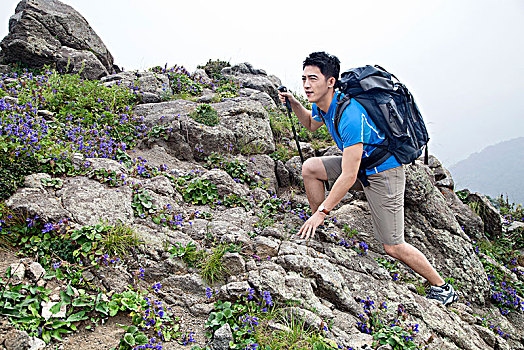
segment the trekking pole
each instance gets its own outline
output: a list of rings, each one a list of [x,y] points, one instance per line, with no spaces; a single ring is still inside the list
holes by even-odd
[[[291,125],[294,136],[301,161],[301,163],[304,163],[304,159],[300,146],[298,138],[294,124],[291,115],[291,106],[288,97],[285,97],[285,103],[288,115]],[[282,85],[277,89],[281,92],[287,92],[287,88],[286,87]]]

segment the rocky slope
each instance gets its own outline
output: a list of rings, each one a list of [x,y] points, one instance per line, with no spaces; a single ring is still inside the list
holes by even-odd
[[[119,263],[109,264],[96,273],[82,276],[107,292],[122,292],[132,283],[138,267],[142,269],[144,281],[147,285],[160,284],[154,295],[182,318],[182,326],[194,330],[197,344],[223,350],[232,338],[231,331],[220,327],[209,342],[204,337],[204,323],[212,311],[214,300],[233,300],[251,290],[258,294],[269,291],[275,304],[285,305],[292,301],[298,315],[314,327],[326,326],[325,337],[344,348],[363,349],[371,347],[374,339],[359,328],[366,302],[387,303],[386,314],[417,326],[419,336],[430,349],[524,349],[524,318],[521,311],[513,311],[504,316],[492,301],[492,286],[473,241],[484,238],[483,221],[453,193],[453,179],[434,157],[428,166],[420,163],[406,166],[406,240],[423,252],[434,266],[458,288],[460,300],[451,306],[445,307],[421,295],[422,280],[406,267],[395,263],[374,239],[368,204],[360,193],[350,193],[333,212],[329,221],[312,241],[299,240],[294,234],[303,221],[307,201],[301,183],[299,159],[295,156],[285,164],[268,156],[276,149],[267,107],[275,108],[278,79],[246,64],[223,69],[223,74],[242,83],[240,96],[215,102],[213,93],[205,90],[197,101],[180,100],[162,101],[161,89],[169,77],[148,72],[109,75],[102,80],[104,84],[130,84],[143,101],[133,109],[133,115],[142,117],[145,125],[158,131],[141,140],[137,148],[127,151],[128,162],[75,155],[74,165],[84,173],[55,180],[48,174],[33,174],[26,177],[25,182],[5,203],[12,210],[38,216],[43,223],[67,222],[74,229],[103,222],[112,225],[124,224],[134,229],[145,243]],[[186,246],[191,242],[208,253],[219,244],[231,244],[240,248],[222,256],[227,272],[212,285],[200,272],[166,251],[166,247]],[[123,334],[111,321],[93,333],[81,332],[69,336],[61,345],[64,349],[107,348],[117,346],[119,339],[109,339],[106,334]],[[206,157],[223,154],[223,161],[246,163],[245,172],[256,183],[266,182],[266,188],[247,185],[218,166],[204,166]],[[29,349],[28,340],[4,321],[0,335],[0,345],[7,349]],[[202,100],[208,102],[218,113],[219,123],[213,127],[198,123],[189,115]],[[195,184],[206,182],[214,186],[199,195],[217,195],[208,203],[193,200],[180,187],[183,180]],[[47,11],[42,4],[61,7],[55,1],[22,1],[21,19],[32,8]],[[492,315],[491,321],[508,336],[499,336],[488,327],[482,315]],[[507,273],[516,281],[523,281],[521,268]],[[167,341],[162,345],[166,349],[179,349],[181,344]],[[94,175],[109,171],[114,183]],[[12,45],[5,38],[2,45],[4,57],[11,57],[5,50]],[[206,298],[207,287],[217,291],[212,298]],[[180,220],[170,224],[160,221],[162,217]],[[112,61],[108,59],[103,69],[110,73]],[[333,149],[321,149],[315,155],[325,154]],[[18,265],[19,259],[10,255],[9,260]],[[137,207],[152,208],[142,214]],[[46,288],[55,287],[49,282],[44,282]]]

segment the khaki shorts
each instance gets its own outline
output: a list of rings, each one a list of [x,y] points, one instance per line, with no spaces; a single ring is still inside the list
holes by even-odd
[[[363,190],[365,194],[370,207],[375,237],[378,241],[386,245],[395,245],[404,243],[404,201],[405,179],[404,167],[402,166],[368,176],[369,186],[363,187],[361,183],[358,179],[351,188],[353,190]],[[341,173],[341,156],[320,157],[327,172],[328,180],[325,182],[326,190],[330,190],[333,184]]]

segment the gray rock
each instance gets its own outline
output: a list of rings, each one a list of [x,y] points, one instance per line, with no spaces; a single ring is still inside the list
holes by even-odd
[[[64,72],[78,74],[87,79],[92,80],[97,80],[109,74],[107,69],[103,65],[93,52],[89,51],[73,49],[69,47],[63,46],[55,52],[55,57],[57,69]]]
[[[245,186],[241,184],[234,181],[229,174],[222,170],[216,169],[212,169],[200,177],[201,180],[206,180],[215,185],[217,189],[218,194],[220,198],[230,195],[236,195],[242,198],[246,197],[249,193],[249,189]]]
[[[118,174],[127,174],[128,172],[124,165],[114,160],[106,158],[86,158],[85,161],[89,162],[90,168],[94,170],[99,170],[103,169],[107,171],[113,171]]]
[[[277,106],[271,96],[265,92],[254,89],[248,88],[244,88],[240,89],[239,94],[242,97],[247,97],[251,99],[252,100],[260,102],[265,108],[271,109],[275,109],[278,107]]]
[[[220,124],[232,131],[235,137],[235,146],[244,154],[257,154],[270,153],[275,151],[275,145],[270,125],[269,114],[260,103],[246,98],[239,97],[234,99],[230,99],[214,105],[213,106],[218,112],[221,120]]]
[[[246,272],[246,265],[244,260],[242,256],[238,253],[230,253],[228,252],[223,255],[222,262],[224,266],[226,266],[229,275],[234,276],[238,276]]]
[[[282,161],[278,160],[276,163],[276,176],[278,181],[278,185],[283,188],[288,188],[291,184],[290,177],[290,173]]]
[[[131,206],[132,192],[129,187],[109,188],[93,180],[83,177],[74,177],[65,179],[63,188],[57,192],[58,196],[62,198],[62,202],[64,207],[70,214],[75,221],[82,225],[93,225],[98,224],[100,220],[115,224],[119,221],[126,223],[130,223],[133,217],[133,211]]]
[[[13,97],[9,96],[6,96],[1,99],[7,104],[10,105],[15,105],[19,104],[19,102],[18,98]]]
[[[240,83],[241,83],[244,88],[249,88],[261,91],[267,93],[278,106],[279,104],[278,93],[277,89],[281,84],[280,80],[273,76],[268,76],[263,70],[255,69],[248,63],[242,63],[234,66],[223,68],[221,72],[224,76]]]
[[[247,281],[243,281],[239,282],[232,282],[222,286],[219,291],[218,299],[223,300],[235,301],[240,297],[247,294],[247,292],[251,287]]]
[[[481,218],[484,223],[484,231],[491,239],[501,236],[502,232],[502,219],[499,212],[493,205],[485,195],[478,193],[470,193],[466,199],[469,205],[472,206],[472,205],[476,206],[476,210],[474,210]]]
[[[213,340],[207,345],[213,350],[229,350],[229,342],[233,340],[233,335],[230,327],[228,323],[226,323],[214,332],[213,336]]]
[[[266,259],[270,257],[274,257],[278,254],[279,244],[272,238],[265,237],[261,236],[257,236],[254,240],[255,245],[256,249],[256,253],[261,259]]]
[[[289,173],[290,176],[289,176],[292,184],[302,185],[303,183],[302,172],[302,164],[299,156],[295,156],[289,160],[285,163],[285,167]]]
[[[46,272],[44,268],[37,262],[32,262],[29,266],[27,270],[27,273],[32,280],[35,281],[40,279],[44,276]]]
[[[98,274],[102,279],[104,281],[104,285],[108,287],[108,289],[117,293],[121,293],[126,290],[128,286],[132,284],[133,278],[129,272],[122,266],[113,266],[109,265],[100,267]]]
[[[463,203],[450,188],[439,188],[445,199],[447,204],[453,212],[457,220],[463,229],[466,234],[470,237],[476,240],[481,240],[486,238],[484,234],[484,225],[481,218],[467,205]]]
[[[2,63],[14,63],[21,62],[32,68],[40,68],[45,64],[62,66],[67,65],[70,71],[81,72],[84,77],[97,79],[104,75],[114,72],[113,58],[102,41],[80,14],[71,7],[56,0],[22,0],[16,8],[15,13],[9,20],[9,33],[0,44],[2,51]]]
[[[157,103],[162,101],[171,95],[173,92],[169,82],[169,78],[164,74],[148,71],[144,71],[140,72],[137,71],[133,72],[124,72],[118,73],[102,78],[102,82],[105,86],[109,87],[117,85],[120,86],[125,86],[135,91],[142,103]]]
[[[32,339],[25,331],[15,330],[10,332],[9,333],[4,342],[5,350],[27,350],[31,348]]]
[[[4,65],[0,64],[0,74],[6,74],[10,72],[10,67],[8,65]]]
[[[6,201],[6,205],[16,211],[20,210],[25,212],[32,216],[36,215],[45,222],[56,222],[71,217],[71,215],[62,205],[60,199],[49,195],[45,190],[38,188],[19,188],[17,192]]]
[[[249,158],[249,162],[247,162],[247,170],[249,174],[257,174],[257,180],[266,183],[271,191],[276,192],[278,188],[278,182],[276,177],[275,168],[276,168],[275,161],[270,157],[266,155],[254,155]]]
[[[48,174],[44,173],[36,173],[38,174],[33,174],[29,175],[24,178],[24,186],[27,187],[33,188],[40,189],[44,190],[44,187],[42,183],[42,180],[50,180],[51,178],[52,177]]]

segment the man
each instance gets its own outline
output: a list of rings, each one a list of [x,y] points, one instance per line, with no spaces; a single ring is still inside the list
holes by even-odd
[[[303,163],[302,172],[307,197],[313,214],[303,225],[298,233],[299,237],[307,240],[314,235],[318,226],[323,224],[325,218],[329,213],[342,199],[349,189],[363,189],[371,210],[375,238],[382,243],[387,254],[405,263],[416,272],[429,281],[431,286],[427,294],[428,298],[437,300],[447,305],[455,301],[457,296],[452,286],[444,281],[419,250],[404,241],[404,200],[405,178],[403,166],[392,156],[376,167],[366,171],[368,186],[363,186],[357,178],[361,159],[366,158],[375,148],[368,144],[381,144],[385,137],[383,132],[377,128],[360,103],[353,99],[342,115],[338,128],[341,139],[334,129],[334,118],[337,102],[344,94],[335,90],[335,85],[339,77],[340,69],[340,61],[336,57],[323,52],[316,52],[309,55],[303,63],[303,88],[309,102],[313,103],[312,111],[306,110],[290,92],[279,93],[283,103],[288,98],[294,112],[302,124],[312,132],[325,124],[343,156],[320,157],[310,158]],[[324,185],[330,192],[326,199]]]

